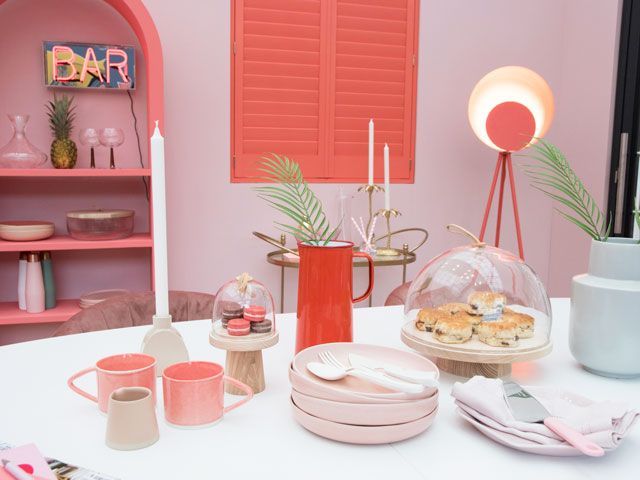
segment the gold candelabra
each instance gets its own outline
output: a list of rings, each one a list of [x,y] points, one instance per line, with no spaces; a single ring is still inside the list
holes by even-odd
[[[366,231],[365,234],[368,234],[369,230],[370,230],[372,221],[374,216],[373,211],[373,194],[376,192],[383,192],[384,188],[378,185],[374,184],[369,184],[358,187],[358,191],[365,191],[368,195],[368,203],[369,215],[366,227]]]
[[[387,230],[387,234],[386,247],[376,249],[376,254],[380,256],[396,256],[401,254],[402,252],[396,249],[391,247],[391,239],[392,235],[391,226],[391,217],[397,217],[401,215],[399,211],[395,209],[381,209],[374,215],[379,216],[383,216],[386,220]]]

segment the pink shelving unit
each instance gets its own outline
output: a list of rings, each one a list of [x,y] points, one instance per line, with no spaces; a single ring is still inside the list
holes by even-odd
[[[72,300],[58,300],[56,307],[37,314],[31,314],[19,309],[16,302],[0,302],[0,325],[28,324],[45,323],[52,323],[63,322],[81,310],[80,309],[77,298]]]
[[[87,178],[92,177],[104,178],[121,177],[151,177],[151,170],[147,168],[103,169],[90,169],[85,168],[65,169],[43,168],[41,169],[0,169],[0,177],[25,178],[57,177],[68,178],[83,177]]]
[[[128,249],[135,253],[128,253],[118,261],[117,267],[126,277],[132,255],[143,257],[150,267],[147,283],[139,286],[141,290],[153,289],[153,257],[152,216],[149,202],[147,211],[149,232],[137,233],[126,239],[106,241],[79,241],[65,235],[57,235],[45,240],[33,242],[10,242],[0,240],[0,254],[11,257],[0,257],[9,266],[17,258],[16,251],[55,251],[62,252],[85,251],[82,258],[96,255],[90,268],[80,269],[74,261],[65,270],[67,276],[87,278],[87,283],[91,285],[89,275],[99,278],[103,269],[93,263],[114,261],[106,254],[93,254],[91,251],[120,250]],[[156,119],[164,133],[163,78],[163,62],[160,40],[153,21],[141,0],[103,0],[123,17],[130,26],[138,39],[143,54],[137,63],[145,65],[147,126],[147,131],[140,132],[142,138],[150,139]],[[114,182],[114,192],[118,191],[118,182],[130,182],[137,178],[150,180],[151,168],[94,169],[82,168],[66,170],[44,169],[0,169],[0,181],[12,182],[12,189],[26,195],[34,189],[33,182],[17,180],[41,179],[39,185],[43,182],[64,185],[66,181],[79,182],[94,178],[102,179],[101,183],[109,189],[111,184],[106,182]],[[38,314],[31,314],[19,309],[16,301],[0,301],[0,326],[64,322],[80,310],[77,299],[58,299],[56,307]],[[14,290],[14,285],[2,285],[4,298]],[[58,285],[65,282],[65,278],[56,278]],[[149,159],[145,159],[144,164],[151,165]],[[142,188],[139,195],[144,196]],[[0,6],[6,1],[0,0]],[[65,215],[63,210],[58,215]]]

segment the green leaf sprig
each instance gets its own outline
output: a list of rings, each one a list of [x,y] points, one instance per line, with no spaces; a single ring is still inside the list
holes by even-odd
[[[267,175],[263,179],[274,184],[254,188],[259,198],[263,199],[272,207],[290,218],[295,223],[292,225],[276,222],[280,229],[287,233],[292,234],[298,241],[322,246],[327,245],[336,233],[339,225],[332,230],[324,212],[322,204],[305,181],[298,163],[285,156],[272,153],[270,157],[263,157],[262,166],[259,170]]]
[[[542,139],[538,139],[538,143],[534,145],[535,155],[529,156],[538,163],[524,165],[524,171],[532,180],[531,184],[546,195],[565,206],[569,213],[556,209],[561,216],[577,226],[597,241],[606,241],[610,235],[611,227],[611,222],[599,207],[593,197],[587,190],[562,153],[556,146]]]

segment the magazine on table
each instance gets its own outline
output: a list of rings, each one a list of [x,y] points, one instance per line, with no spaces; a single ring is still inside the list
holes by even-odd
[[[58,480],[121,480],[116,477],[99,473],[91,470],[73,465],[56,459],[45,457],[47,464]],[[8,450],[14,448],[14,445],[1,441],[0,442],[0,451]]]

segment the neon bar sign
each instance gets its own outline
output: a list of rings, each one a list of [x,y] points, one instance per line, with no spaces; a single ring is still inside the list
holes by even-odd
[[[45,84],[52,87],[92,88],[130,90],[135,88],[135,53],[133,47],[96,44],[45,41],[43,45],[44,56]]]

